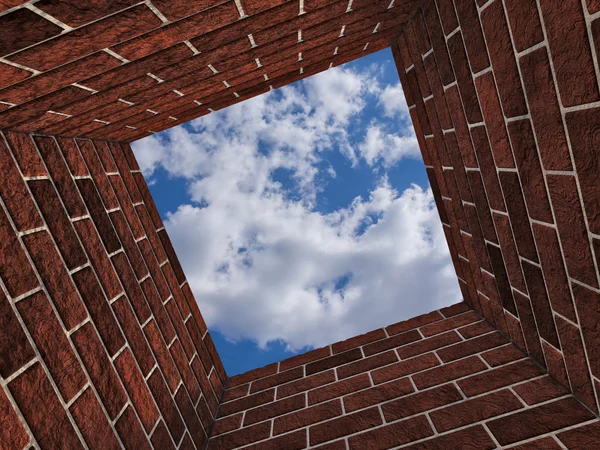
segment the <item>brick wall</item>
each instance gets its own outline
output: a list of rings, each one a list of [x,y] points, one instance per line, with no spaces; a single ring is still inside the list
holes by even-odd
[[[47,134],[132,141],[206,114],[387,47],[415,12],[421,0],[208,0],[191,2],[184,0],[131,0],[55,1],[0,1],[0,127]]]
[[[492,449],[497,448],[560,449],[557,439],[570,448],[580,448],[600,437],[600,423],[593,414],[571,395],[568,389],[546,374],[544,369],[512,344],[499,332],[465,304],[461,303],[258,369],[230,378],[208,448],[212,450],[247,449],[301,449],[354,450],[399,448],[422,449]]]
[[[124,448],[131,449],[180,447],[203,449],[221,398],[226,375],[129,145],[121,143],[4,132],[0,137],[0,335],[0,448],[14,450],[28,447],[31,442],[37,448],[84,448]]]
[[[597,48],[600,29],[597,2],[537,0],[475,1],[425,0],[423,8],[392,47],[438,207],[465,299],[574,393],[597,414],[600,389],[599,345],[600,299],[598,268],[600,253],[598,125],[600,121]]]

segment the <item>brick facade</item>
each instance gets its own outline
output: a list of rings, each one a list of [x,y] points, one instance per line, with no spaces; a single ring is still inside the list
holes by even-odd
[[[600,282],[600,200],[598,174],[600,3],[596,1],[510,0],[336,0],[263,1],[95,0],[86,2],[41,0],[0,2],[0,206],[0,449],[40,448],[318,449],[492,449],[593,449],[600,446]],[[391,45],[465,302],[228,379],[128,142]]]

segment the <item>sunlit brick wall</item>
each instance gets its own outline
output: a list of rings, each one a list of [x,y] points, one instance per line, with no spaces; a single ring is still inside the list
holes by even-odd
[[[597,2],[538,0],[477,1],[425,0],[423,8],[392,47],[411,112],[464,297],[493,324],[509,336],[597,413],[600,387],[600,357],[598,259],[600,255],[600,224],[598,130],[600,120],[597,49],[600,27]]]
[[[510,343],[505,337],[465,304],[461,303],[298,356],[230,378],[208,446],[208,450],[253,449],[275,449],[368,450],[393,448],[428,449],[494,449],[498,447],[560,449],[557,439],[573,448],[596,440],[600,433],[600,426],[595,416],[572,396],[567,388],[557,383],[534,361]],[[528,442],[522,446],[510,446],[521,441]],[[563,429],[583,424],[570,431]]]
[[[83,448],[82,441],[90,448],[151,448],[204,448],[222,393],[226,375],[133,154],[127,144],[5,132],[0,134],[0,377],[0,449],[43,448]]]

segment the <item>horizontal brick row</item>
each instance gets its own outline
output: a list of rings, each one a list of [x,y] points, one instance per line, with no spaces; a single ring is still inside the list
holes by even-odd
[[[8,31],[0,41],[0,55],[6,60],[0,82],[0,127],[32,132],[124,141],[134,140],[244,100],[386,47],[402,30],[404,24],[414,15],[419,3],[414,0],[361,2],[348,0],[305,2],[296,1],[268,3],[251,0],[210,2],[199,2],[191,7],[183,2],[159,1],[149,4],[131,0],[115,2],[96,1],[93,9],[76,8],[68,2],[64,6],[46,2],[32,8],[22,7],[0,15],[0,25]]]
[[[156,442],[177,446],[183,441],[191,448],[204,449],[227,378],[190,288],[129,145],[112,141],[59,138],[8,131],[0,133],[0,165],[5,176],[0,186],[0,224],[3,245],[0,254],[0,299],[2,335],[0,342],[0,364],[3,388],[0,404],[3,426],[0,432],[0,448],[24,448],[32,443],[39,447],[108,448],[142,448]]]
[[[305,448],[327,444],[322,448],[359,449],[369,448],[384,449],[406,445],[412,448],[464,448],[467,443],[475,448],[496,448],[496,443],[508,445],[547,435],[555,443],[554,436],[560,439],[562,430],[581,423],[592,427],[597,418],[570,394],[569,389],[561,385],[464,303],[459,304],[359,336],[230,378],[212,432],[208,449],[261,448]]]

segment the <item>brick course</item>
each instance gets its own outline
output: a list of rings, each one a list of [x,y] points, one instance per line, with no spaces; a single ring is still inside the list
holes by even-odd
[[[599,3],[510,0],[380,0],[228,1],[211,2],[100,0],[86,2],[41,0],[37,2],[0,1],[0,22],[8,32],[0,38],[0,238],[0,448],[17,448],[304,449],[595,448],[600,437],[598,417],[600,397],[599,320],[600,202],[597,186],[598,83]],[[227,377],[170,240],[128,143],[386,47],[391,47],[465,302],[238,375]]]

